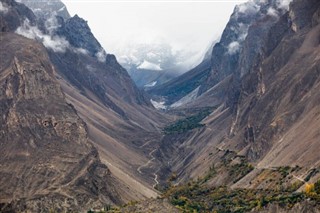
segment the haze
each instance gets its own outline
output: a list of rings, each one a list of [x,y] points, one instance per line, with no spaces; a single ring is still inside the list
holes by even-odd
[[[213,41],[219,38],[232,12],[235,5],[244,2],[239,0],[235,1],[186,1],[112,1],[105,0],[95,1],[83,1],[63,0],[72,16],[76,14],[88,21],[88,23],[94,34],[108,53],[112,53],[119,57],[126,51],[126,48],[132,48],[135,44],[144,43],[149,44],[162,42],[167,43],[177,50],[181,50],[187,52],[191,52],[203,55]]]

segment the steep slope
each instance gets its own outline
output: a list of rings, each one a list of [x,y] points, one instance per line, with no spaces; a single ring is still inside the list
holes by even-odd
[[[66,19],[70,18],[70,15],[65,5],[60,0],[50,1],[45,3],[41,1],[27,0],[21,0],[18,2],[22,2],[24,4],[33,11],[36,16],[41,19],[44,20],[52,16],[52,15],[56,15]]]
[[[145,94],[137,88],[126,71],[118,63],[115,56],[105,53],[100,45],[93,36],[88,26],[83,19],[76,16],[69,19],[57,29],[57,35],[65,37],[72,47],[63,52],[49,50],[49,54],[52,61],[58,69],[59,79],[63,89],[67,95],[68,100],[75,106],[80,115],[88,125],[89,133],[89,138],[96,144],[98,148],[104,155],[106,162],[128,175],[130,179],[137,179],[140,188],[141,182],[151,188],[153,182],[153,178],[142,173],[137,173],[137,168],[149,160],[148,157],[147,147],[143,150],[139,147],[149,141],[153,141],[160,137],[161,131],[159,126],[168,119],[155,110],[150,103]],[[156,197],[156,192],[149,193],[150,189],[144,189],[148,192],[143,196],[149,196]],[[123,174],[118,173],[118,178],[123,179]],[[151,148],[158,145],[154,143],[150,143]]]
[[[268,1],[259,1],[255,0],[244,3],[236,7],[227,25],[222,34],[220,41],[215,44],[212,49],[211,57],[207,58],[196,67],[183,75],[176,78],[165,84],[151,90],[150,93],[159,96],[163,96],[168,99],[168,103],[170,104],[178,100],[194,90],[199,86],[201,86],[198,95],[200,95],[232,73],[236,68],[238,63],[240,50],[247,35],[249,27],[254,22],[268,12],[263,8],[269,6]]]
[[[1,33],[0,39],[1,47],[1,93],[1,148],[1,182],[1,211],[8,211],[13,208],[15,211],[28,209],[36,212],[41,211],[49,211],[50,207],[62,210],[69,209],[78,210],[108,204],[119,204],[121,200],[114,188],[117,183],[106,166],[101,163],[96,149],[88,142],[85,124],[78,116],[72,106],[67,103],[58,83],[54,76],[54,70],[43,46],[36,42],[11,33]]]
[[[0,12],[0,26],[1,32],[10,31],[15,31],[18,27],[22,25],[26,18],[27,19],[28,19],[31,25],[35,25],[37,21],[36,19],[38,19],[36,17],[31,10],[24,5],[18,3],[14,1],[7,0],[3,0],[2,2],[1,0],[2,9]]]
[[[194,115],[178,121],[166,127],[167,133],[161,142],[160,149],[155,155],[158,159],[162,159],[163,166],[159,172],[159,188],[165,189],[169,188],[166,195],[173,205],[177,205],[186,211],[197,211],[202,212],[215,211],[294,212],[319,212],[319,192],[310,192],[309,187],[320,180],[319,142],[320,132],[320,105],[319,98],[320,74],[319,41],[320,35],[319,20],[320,2],[315,0],[293,0],[288,8],[280,4],[283,1],[266,1],[258,7],[257,16],[250,21],[246,37],[239,43],[236,61],[230,61],[230,55],[222,51],[216,55],[222,63],[212,65],[213,71],[199,90],[199,97],[174,109],[172,113],[190,112]],[[213,112],[204,119],[200,115],[206,111],[209,106]],[[195,109],[201,113],[194,113]]]
[[[102,159],[110,168],[112,172],[130,188],[129,192],[122,188],[121,196],[127,201],[149,197],[156,197],[157,193],[153,190],[154,178],[152,173],[138,172],[138,168],[149,161],[149,149],[153,149],[158,145],[154,141],[161,137],[161,125],[169,119],[155,110],[150,103],[146,95],[137,88],[124,68],[120,66],[114,56],[106,53],[92,33],[86,21],[76,15],[65,20],[53,15],[49,18],[51,26],[45,22],[43,26],[50,26],[50,30],[44,30],[44,33],[27,24],[22,25],[17,32],[35,39],[39,38],[46,38],[41,40],[47,48],[50,58],[57,71],[56,76],[66,96],[68,102],[73,105],[88,127],[89,138],[97,147]],[[157,164],[152,162],[152,166]]]
[[[92,162],[104,168],[108,173],[107,177],[101,176],[106,182],[100,186],[110,185],[110,202],[97,192],[99,199],[92,195],[87,195],[93,199],[82,204],[64,208],[82,210],[94,206],[95,201],[98,204],[118,204],[123,201],[137,200],[149,197],[156,197],[158,193],[153,190],[153,174],[138,173],[137,168],[149,161],[148,150],[154,148],[152,146],[142,150],[141,146],[160,136],[160,131],[158,126],[166,120],[151,105],[149,101],[142,92],[137,89],[127,73],[117,62],[114,56],[106,54],[102,47],[94,37],[86,22],[77,16],[65,20],[58,16],[51,16],[45,21],[35,17],[31,11],[22,4],[11,1],[0,1],[7,10],[0,14],[1,30],[14,32],[42,43],[48,53],[50,60],[55,68],[52,77],[56,83],[60,84],[63,94],[63,99],[72,109],[71,104],[85,123],[85,134],[88,130],[88,138],[97,148],[103,161],[116,176],[117,180],[112,177],[108,168],[100,163],[97,151],[92,151],[94,156],[89,158],[95,158],[99,163]],[[75,149],[73,143],[65,149],[70,151]],[[83,171],[91,166],[84,163],[83,167]],[[99,182],[94,190],[103,191],[106,189],[99,189]],[[112,185],[116,185],[116,192],[112,192]],[[62,116],[64,110],[57,112],[58,116]],[[74,194],[82,192],[75,187]],[[87,182],[82,182],[77,185],[80,189],[82,184]],[[78,178],[73,173],[70,178]],[[48,100],[55,97],[47,96]],[[43,202],[45,207],[50,206]],[[84,148],[81,153],[86,153]],[[56,152],[58,156],[62,153]],[[25,199],[32,197],[28,195]],[[22,45],[22,49],[27,48]],[[91,175],[96,180],[94,174]],[[60,206],[59,201],[56,206]],[[17,204],[13,204],[15,209]],[[36,183],[34,186],[36,191]],[[33,208],[28,206],[26,208]]]
[[[161,85],[152,88],[147,92],[149,93],[156,96],[165,97],[167,106],[168,105],[170,105],[177,101],[186,96],[194,90],[203,83],[208,76],[211,68],[209,59],[207,59],[201,63],[190,71]]]
[[[310,181],[315,181],[319,176],[318,171],[320,164],[318,156],[320,127],[319,118],[320,107],[319,102],[319,31],[319,2],[314,0],[303,1],[294,0],[288,12],[277,5],[277,1],[269,1],[259,7],[259,15],[251,21],[246,38],[242,41],[233,71],[228,64],[223,65],[209,77],[210,81],[201,88],[210,87],[199,98],[184,106],[184,110],[192,107],[200,108],[206,106],[214,107],[213,113],[201,122],[206,125],[183,133],[167,135],[162,142],[160,153],[164,161],[170,161],[170,166],[163,167],[163,175],[171,170],[176,172],[181,181],[204,176],[210,167],[216,166],[220,169],[221,162],[225,162],[225,157],[233,153],[233,164],[243,165],[238,160],[244,157],[256,167],[250,174],[241,181],[233,179],[228,172],[228,167],[220,171],[220,175],[210,180],[212,185],[230,184],[230,186],[239,181],[234,187],[276,187],[275,182],[262,182],[258,184],[250,184],[259,181],[260,175],[265,170],[273,171],[286,166],[293,167],[298,166],[302,168],[292,174],[303,178],[312,177]],[[290,184],[297,180],[291,175]],[[222,52],[220,57],[229,57]]]

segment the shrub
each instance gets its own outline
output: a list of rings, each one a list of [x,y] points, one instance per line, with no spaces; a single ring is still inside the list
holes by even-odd
[[[318,193],[316,194],[320,195],[320,178],[314,185],[314,189],[315,193]]]
[[[190,130],[204,126],[204,124],[201,124],[199,123],[213,111],[210,109],[206,109],[202,111],[201,111],[195,115],[188,117],[184,119],[178,120],[177,122],[166,127],[164,129],[165,134],[182,133],[187,131]]]
[[[306,183],[305,188],[305,192],[308,196],[312,196],[315,192],[315,185],[311,183]]]

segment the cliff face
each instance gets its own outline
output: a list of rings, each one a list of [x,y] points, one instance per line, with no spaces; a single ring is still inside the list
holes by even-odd
[[[184,110],[209,106],[214,107],[213,113],[201,122],[206,126],[180,134],[168,136],[162,141],[163,157],[171,162],[171,171],[178,171],[182,180],[186,180],[204,175],[212,165],[219,165],[225,155],[231,151],[240,156],[246,157],[255,167],[254,172],[234,187],[272,187],[271,183],[264,185],[250,185],[262,169],[270,169],[283,166],[300,166],[304,169],[297,174],[306,177],[313,169],[317,170],[320,166],[318,157],[320,125],[319,120],[320,107],[319,102],[319,65],[319,11],[320,3],[315,0],[302,1],[294,0],[288,8],[280,7],[277,1],[267,1],[259,6],[254,15],[236,15],[243,10],[239,7],[233,14],[220,42],[213,49],[211,72],[207,77],[206,82],[201,85],[198,98],[179,108]],[[231,45],[234,40],[239,39],[239,34],[235,35],[232,27],[241,25],[238,23],[248,23],[247,34],[239,44],[237,51],[232,52],[234,45]],[[221,174],[223,178],[211,180],[211,184],[234,184],[227,181],[228,177]],[[185,84],[184,79],[179,79]],[[247,16],[251,21],[247,21]]]
[[[111,154],[120,152],[115,159],[125,159],[135,165],[134,157],[141,161],[143,155],[133,148],[127,151],[128,141],[145,137],[145,129],[154,128],[155,122],[151,119],[153,108],[149,108],[150,103],[135,86],[126,72],[117,62],[113,55],[106,54],[99,43],[92,34],[86,22],[77,16],[67,20],[53,15],[44,20],[34,15],[31,10],[22,4],[11,1],[1,1],[4,11],[0,11],[1,35],[1,108],[3,116],[1,118],[1,166],[1,211],[48,211],[52,209],[63,211],[70,210],[79,211],[111,204],[119,204],[125,201],[158,195],[142,183],[138,183],[131,176],[122,181],[123,173],[119,173],[123,167],[115,169],[121,180],[114,178],[108,168],[101,162],[97,151],[91,143],[98,143],[100,152]],[[117,140],[116,152],[111,145]],[[136,171],[135,167],[125,173],[126,174]],[[140,132],[132,137],[128,137],[133,132]],[[107,162],[114,168],[112,159]],[[131,164],[127,163],[124,168],[130,168]],[[73,28],[73,24],[82,28]],[[102,160],[106,163],[105,154]],[[128,154],[133,158],[127,159]]]
[[[36,25],[37,19],[36,17],[30,9],[24,5],[10,0],[3,0],[1,2],[4,9],[1,11],[0,16],[0,30],[1,32],[8,31],[15,31],[18,27],[22,25],[25,19],[27,19],[30,21],[31,25]]]
[[[320,98],[320,4],[318,0],[294,0],[288,9],[277,0],[252,1],[236,8],[219,42],[213,47],[212,57],[181,77],[153,90],[165,95],[173,102],[189,94],[194,95],[188,104],[179,106],[175,112],[194,115],[172,127],[180,130],[169,135],[162,131],[163,127],[171,119],[152,108],[146,95],[137,89],[125,69],[120,66],[114,56],[106,53],[93,35],[86,21],[77,16],[64,18],[57,16],[50,16],[47,21],[35,17],[31,10],[15,1],[0,0],[4,9],[0,13],[1,36],[0,69],[0,142],[2,148],[0,152],[0,207],[2,211],[18,210],[45,211],[52,209],[64,210],[71,209],[78,211],[107,204],[118,204],[125,200],[139,199],[158,196],[153,187],[166,181],[170,172],[175,172],[179,182],[206,176],[206,185],[213,186],[225,185],[235,188],[249,188],[258,189],[290,186],[295,183],[294,175],[314,181],[319,176],[319,172]],[[284,166],[292,167],[285,178],[280,174]],[[96,145],[103,161],[109,168],[101,163],[97,150],[91,145],[91,141]],[[214,168],[219,175],[210,174],[205,176],[210,168]],[[128,207],[128,211],[139,210],[142,206]],[[113,179],[110,170],[122,181]],[[208,116],[199,123],[195,122],[204,115]],[[152,207],[158,202],[151,202]]]
[[[96,145],[103,163],[107,164],[112,173],[116,176],[117,180],[113,178],[107,168],[100,163],[96,150],[92,147],[75,154],[81,153],[85,154],[92,149],[93,157],[88,157],[90,164],[85,161],[77,169],[69,168],[65,169],[75,170],[72,174],[68,175],[70,179],[78,178],[78,170],[86,181],[80,180],[73,189],[74,194],[82,193],[83,184],[88,186],[87,179],[93,179],[94,195],[87,192],[89,201],[85,200],[78,205],[70,205],[70,209],[81,210],[100,204],[117,203],[158,196],[152,187],[152,177],[137,172],[138,167],[148,161],[148,154],[139,147],[160,136],[159,123],[166,121],[151,105],[145,94],[137,89],[125,69],[121,67],[114,56],[105,52],[92,33],[86,21],[77,16],[65,19],[53,13],[47,17],[45,13],[38,12],[33,21],[23,13],[17,13],[15,17],[10,17],[11,13],[21,7],[25,8],[29,13],[33,14],[31,10],[19,3],[9,4],[2,1],[6,8],[6,13],[0,13],[2,26],[10,26],[14,19],[20,20],[15,28],[2,28],[4,32],[15,33],[34,40],[37,45],[43,44],[43,49],[48,55],[48,62],[55,68],[50,77],[61,87],[61,91],[57,95],[62,94],[65,103],[74,110],[85,123],[85,134],[87,138],[82,139]],[[90,167],[91,163],[102,169],[99,178],[94,175],[94,167]],[[77,149],[74,143],[62,148],[69,150]],[[57,157],[64,158],[63,153],[51,150]],[[36,78],[35,82],[42,85],[42,79]],[[51,98],[55,100],[53,95],[46,95],[48,102]],[[54,126],[51,122],[57,122],[49,120],[45,122],[50,126]],[[47,135],[45,139],[55,138],[55,135]],[[31,88],[29,92],[36,93],[37,88]],[[28,51],[28,47],[22,45],[21,49]],[[33,125],[34,120],[31,121],[26,126]],[[114,184],[118,189],[112,192]],[[111,196],[104,198],[105,192]],[[12,194],[4,198],[10,200]],[[65,115],[62,109],[58,114]],[[70,138],[70,141],[75,142],[76,138]],[[40,113],[47,108],[38,109]],[[52,5],[48,5],[49,9],[53,9]],[[108,175],[104,175],[104,171],[108,171]],[[68,170],[62,170],[61,175]],[[80,124],[75,123],[72,128]],[[15,203],[13,209],[19,205]],[[48,207],[47,202],[42,205]],[[25,57],[32,53],[27,52]],[[60,182],[55,185],[59,188]],[[39,141],[45,140],[39,137]],[[92,159],[99,162],[94,163]],[[77,202],[78,197],[73,200]],[[36,190],[36,183],[33,189]],[[24,196],[29,199],[30,196]],[[37,8],[37,4],[33,9]]]
[[[70,15],[65,5],[59,0],[52,1],[48,2],[45,3],[41,1],[25,0],[18,1],[24,4],[31,9],[36,16],[40,19],[45,20],[49,18],[53,15],[56,15],[66,19],[70,18]]]
[[[125,113],[121,107],[114,103],[111,99],[116,98],[131,104],[134,104],[150,106],[150,102],[146,98],[144,94],[137,88],[124,68],[121,67],[117,61],[114,55],[107,54],[93,35],[89,27],[85,21],[76,15],[65,22],[62,20],[54,33],[66,39],[72,48],[67,49],[65,52],[50,51],[50,56],[54,64],[59,67],[59,71],[81,90],[85,88],[89,89],[101,99],[105,104],[113,109],[122,116],[125,116]],[[75,63],[68,63],[72,61]]]
[[[121,202],[114,188],[115,181],[112,177],[107,167],[100,162],[96,149],[88,142],[85,124],[78,116],[74,108],[67,103],[57,81],[54,76],[55,71],[43,46],[29,39],[10,33],[1,33],[0,39],[1,47],[7,51],[1,51],[1,62],[0,66],[1,80],[0,98],[1,112],[0,128],[1,154],[0,160],[1,164],[0,173],[1,207],[2,211],[16,210],[49,211],[50,208],[63,210],[70,209],[81,210],[96,206],[102,206],[106,204],[112,204]]]
[[[247,152],[249,159],[256,160],[261,159],[271,148],[284,155],[276,160],[278,165],[295,163],[310,166],[317,161],[315,154],[305,146],[316,146],[319,129],[319,124],[317,120],[319,109],[317,86],[319,81],[319,62],[317,56],[319,52],[319,27],[312,21],[320,5],[318,1],[293,1],[288,12],[277,19],[266,32],[259,22],[249,29],[249,33],[240,57],[239,66],[236,74],[240,77],[239,98],[236,105],[237,109],[233,119],[234,129],[229,133],[238,135],[236,140],[243,141],[249,148]],[[253,54],[255,57],[248,57],[249,53],[258,42],[260,46],[259,51]],[[255,58],[251,65],[246,58]],[[303,127],[308,122],[308,134]],[[286,150],[278,146],[283,147],[287,146]],[[300,141],[296,135],[300,135]],[[298,155],[301,160],[297,160]],[[254,37],[260,38],[255,40]]]
[[[270,29],[277,20],[276,16],[282,15],[286,10],[277,7],[277,1],[273,0],[267,1],[260,1],[254,0],[240,5],[235,8],[233,13],[222,34],[220,41],[215,44],[209,57],[196,67],[190,71],[170,81],[151,90],[150,93],[156,95],[163,96],[168,99],[168,104],[178,100],[200,86],[198,96],[204,93],[211,88],[216,85],[230,75],[234,74],[239,67],[240,57],[248,57],[245,59],[248,67],[242,67],[243,70],[248,70],[260,49],[261,43],[254,41],[251,45],[250,39],[246,39],[249,34],[254,35],[248,31],[252,26],[262,24],[264,26],[258,30],[260,30],[259,35],[255,32],[255,40],[263,41],[263,38],[258,37]],[[248,52],[243,55],[242,51],[247,42],[252,46],[246,49]],[[239,80],[237,76],[234,80],[235,81]],[[271,15],[270,8],[274,14]],[[279,30],[285,30],[285,28]]]

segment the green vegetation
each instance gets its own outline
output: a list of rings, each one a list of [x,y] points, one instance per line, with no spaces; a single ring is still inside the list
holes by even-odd
[[[304,192],[294,192],[290,189],[298,186],[293,186],[286,189],[279,190],[271,189],[231,189],[226,186],[210,187],[206,184],[206,180],[210,180],[209,176],[214,177],[217,173],[216,168],[212,166],[205,177],[196,181],[192,181],[186,184],[177,186],[171,185],[163,194],[162,198],[167,198],[172,205],[186,213],[208,212],[231,213],[240,213],[253,211],[253,209],[258,210],[270,204],[276,204],[286,209],[290,209],[297,203],[310,199],[320,204],[320,180],[313,184],[306,184],[306,188]],[[121,207],[113,207],[107,204],[104,209],[97,211],[87,211],[94,213],[117,213],[121,212]],[[172,173],[168,181],[173,181],[177,178],[176,173]],[[135,206],[138,202],[132,201],[122,207]],[[243,163],[243,166],[250,168],[252,165]],[[284,167],[281,170],[283,169],[287,171],[289,169]],[[237,166],[237,170],[241,167]]]
[[[238,164],[236,164],[231,166],[229,173],[230,178],[234,181],[232,182],[235,183],[239,181],[241,179],[246,175],[251,172],[254,168],[252,165],[246,162],[242,162]]]
[[[320,178],[316,183],[312,184],[314,183],[306,183],[305,188],[305,193],[307,197],[311,199],[316,201],[316,202],[320,203]]]
[[[205,183],[216,175],[217,173],[215,167],[213,166],[215,165],[211,166],[209,170],[205,176],[203,177],[205,178],[200,179],[199,182],[200,184]]]
[[[318,173],[319,171],[316,169],[312,169],[308,174],[304,180],[306,181],[306,182],[310,180],[311,178],[312,177]]]
[[[103,209],[97,210],[91,209],[86,212],[88,213],[119,213],[121,212],[119,207],[112,206],[108,204],[106,205],[102,208]]]
[[[204,126],[204,124],[200,124],[200,122],[212,112],[212,109],[206,109],[202,111],[201,111],[196,114],[191,116],[184,119],[179,120],[173,124],[170,125],[164,128],[165,135],[166,134],[183,133],[183,132]]]
[[[172,204],[185,212],[246,212],[255,208],[258,209],[263,207],[271,203],[276,203],[284,207],[291,208],[296,203],[302,201],[305,197],[303,193],[293,193],[285,191],[278,192],[271,190],[242,189],[236,189],[232,190],[225,186],[210,188],[203,185],[199,185],[198,183],[190,183],[186,185],[175,187],[168,191],[166,195]]]
[[[320,179],[314,184],[315,186],[315,191],[319,196],[320,194]]]
[[[291,167],[287,166],[285,167],[279,167],[278,170],[281,174],[283,178],[287,177],[287,176],[290,172],[291,171]]]
[[[276,204],[286,209],[292,208],[295,204],[305,200],[310,199],[320,204],[320,180],[313,184],[306,184],[306,188],[305,192],[295,192],[304,182],[297,181],[290,185],[284,186],[279,189],[231,189],[227,186],[220,186],[216,187],[208,186],[208,181],[214,178],[219,174],[225,173],[226,175],[225,183],[235,183],[247,174],[252,171],[254,167],[246,161],[246,159],[237,155],[232,151],[228,151],[223,157],[223,163],[216,166],[212,165],[204,177],[181,186],[172,186],[164,193],[164,197],[168,199],[174,206],[186,213],[203,212],[235,212],[239,213],[244,212],[248,212],[254,209],[258,210],[270,204]],[[277,171],[281,178],[288,177],[292,171],[298,170],[298,167],[279,167]]]

